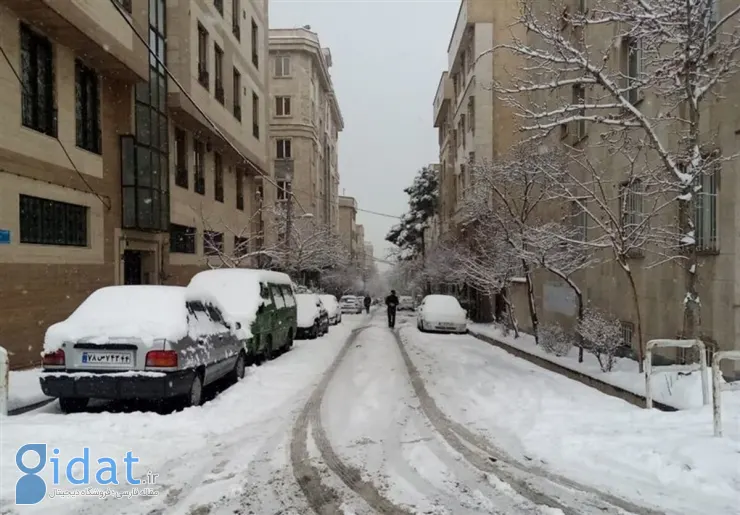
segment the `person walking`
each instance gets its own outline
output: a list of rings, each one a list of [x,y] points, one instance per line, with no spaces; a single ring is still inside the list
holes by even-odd
[[[371,296],[370,298],[369,294],[365,294],[367,295],[364,298],[364,306],[366,310],[366,313],[369,314],[369,312],[372,301]]]
[[[395,290],[391,290],[391,294],[386,297],[385,302],[387,308],[387,312],[389,328],[394,328],[395,324],[397,307],[399,303],[399,300],[396,294]]]

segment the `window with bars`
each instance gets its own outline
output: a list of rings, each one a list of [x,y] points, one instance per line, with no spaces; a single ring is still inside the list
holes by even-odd
[[[277,201],[286,201],[288,198],[288,187],[289,189],[288,181],[277,181],[277,187],[278,185],[277,194]]]
[[[75,104],[76,126],[76,145],[88,151],[101,154],[100,108],[100,97],[99,78],[97,72],[83,64],[80,60],[75,60],[75,91],[76,99]]]
[[[209,89],[208,55],[208,32],[202,24],[198,23],[198,81],[204,88]]]
[[[25,24],[20,24],[21,46],[22,122],[24,126],[54,137],[57,135],[57,120],[56,109],[54,105],[54,86],[55,82],[54,73],[52,44],[48,39],[38,34]]]
[[[627,64],[625,72],[628,90],[627,95],[629,102],[634,105],[638,104],[642,99],[642,92],[639,86],[640,81],[643,74],[643,54],[642,41],[637,38],[627,38],[625,44],[627,55]]]
[[[215,86],[214,95],[217,101],[223,105],[225,101],[225,93],[223,79],[223,69],[224,53],[220,46],[214,43],[214,64]]]
[[[252,117],[253,133],[253,137],[259,140],[260,138],[260,127],[259,104],[259,98],[256,92],[252,92]]]
[[[719,250],[718,231],[718,209],[719,179],[720,165],[718,161],[708,170],[695,179],[696,198],[694,205],[694,219],[697,250],[704,252],[715,252]],[[705,156],[705,159],[716,159],[716,156]]]
[[[219,13],[223,16],[224,12],[224,9],[223,0],[214,0],[214,6]]]
[[[194,156],[195,160],[194,181],[194,191],[199,194],[205,195],[205,146],[203,142],[196,139],[194,139]]]
[[[241,73],[236,69],[238,68],[233,68],[233,114],[236,119],[240,121],[242,120],[241,105],[242,90],[241,79]]]
[[[241,11],[240,0],[232,0],[232,32],[237,40],[240,40],[241,33],[240,28],[240,17]]]
[[[620,193],[619,197],[620,207],[620,216],[622,227],[627,244],[632,246],[628,253],[636,257],[643,255],[643,250],[639,246],[641,243],[642,226],[644,219],[644,188],[641,180],[637,179],[620,183]]]
[[[292,159],[292,143],[290,139],[285,138],[281,138],[276,140],[276,157],[279,159]]]
[[[259,29],[256,22],[252,17],[251,24],[251,54],[252,62],[255,68],[259,68]]]
[[[244,211],[245,208],[244,203],[244,170],[237,168],[236,171],[236,208],[239,210]]]
[[[570,214],[572,223],[576,233],[575,238],[581,241],[587,241],[588,231],[588,214],[582,205],[586,202],[586,198],[575,201],[571,201],[571,212]]]
[[[174,253],[191,254],[196,254],[196,236],[197,232],[196,228],[175,224],[170,224],[170,252]]]
[[[20,243],[29,244],[86,247],[88,243],[88,207],[69,203],[20,194],[19,201]]]
[[[718,0],[709,0],[709,9],[707,27],[707,34],[709,34],[708,40],[710,46],[713,46],[717,41],[718,34],[715,30],[719,22],[719,13]]]
[[[175,184],[180,187],[188,189],[189,185],[188,154],[186,132],[179,128],[175,128]]]
[[[573,106],[584,105],[586,100],[585,96],[585,87],[581,84],[577,84],[572,87]],[[579,141],[586,136],[586,120],[580,119],[575,121],[575,136],[577,141]],[[577,113],[578,116],[585,116],[585,108],[580,108]]]
[[[211,256],[218,255],[224,251],[224,234],[216,231],[204,231],[203,239],[204,255]]]
[[[224,173],[222,156],[218,153],[214,153],[214,197],[216,201],[224,203]]]
[[[291,96],[275,96],[276,103],[275,107],[276,116],[282,117],[286,117],[291,116]]]
[[[274,77],[290,77],[291,73],[291,61],[290,56],[284,55],[277,55],[274,60]]]
[[[123,10],[130,14],[132,13],[132,0],[115,0],[117,4],[121,6]]]

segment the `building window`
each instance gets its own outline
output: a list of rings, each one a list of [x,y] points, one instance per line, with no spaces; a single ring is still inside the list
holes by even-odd
[[[96,72],[76,59],[75,64],[75,88],[76,100],[75,104],[76,126],[76,145],[93,153],[101,153],[100,123],[100,101],[99,78]]]
[[[240,40],[240,15],[241,13],[240,0],[232,0],[232,32],[237,40]]]
[[[212,231],[204,231],[203,239],[204,253],[205,255],[210,256],[218,255],[224,252],[224,237],[223,233]]]
[[[285,117],[291,116],[291,97],[287,96],[275,96],[276,104],[276,116],[280,116]]]
[[[198,81],[204,88],[209,89],[208,57],[208,32],[202,24],[198,23]]]
[[[627,65],[626,76],[628,92],[628,101],[635,106],[642,98],[641,92],[639,87],[640,79],[643,73],[643,53],[641,40],[634,38],[628,38],[626,42],[627,60]]]
[[[250,239],[247,237],[238,236],[234,236],[233,241],[234,248],[233,253],[234,257],[239,258],[243,257],[249,254],[250,250]]]
[[[239,210],[244,211],[244,173],[242,169],[236,168],[236,208]]]
[[[275,65],[274,74],[275,77],[289,77],[291,74],[291,63],[290,56],[276,56],[274,62]]]
[[[718,0],[710,0],[711,3],[709,7],[710,11],[708,21],[707,34],[709,34],[709,45],[712,46],[716,43],[718,35],[717,34],[716,28],[719,22],[719,15]]]
[[[251,21],[251,52],[252,62],[255,68],[259,68],[259,59],[258,55],[259,45],[259,30],[256,22],[253,18]]]
[[[470,96],[468,104],[468,123],[471,134],[475,135],[475,127],[476,123],[475,116],[475,96]]]
[[[240,122],[242,118],[241,111],[241,98],[242,94],[241,75],[239,71],[235,67],[233,70],[233,114],[235,118]]]
[[[223,77],[223,65],[224,51],[216,44],[214,44],[214,63],[215,85],[215,90],[214,95],[217,101],[223,105],[225,100]]]
[[[577,84],[573,86],[573,105],[577,106],[585,104],[585,87],[581,84]],[[576,140],[579,141],[586,136],[586,122],[583,118],[575,121]],[[578,116],[585,116],[585,108],[581,108],[576,114]]]
[[[214,6],[219,13],[223,16],[224,10],[223,0],[214,0]]]
[[[130,14],[132,13],[132,0],[116,0],[116,3],[122,7],[124,11],[125,11]]]
[[[34,32],[25,24],[20,24],[21,42],[22,110],[22,122],[24,126],[54,137],[57,135],[56,118],[56,111],[54,105],[54,82],[53,55],[51,42],[46,38]]]
[[[224,202],[224,176],[223,163],[221,154],[214,152],[214,197],[216,201],[220,202]]]
[[[705,252],[714,252],[719,249],[717,216],[718,212],[718,199],[719,163],[715,155],[706,155],[704,159],[714,159],[715,163],[711,168],[697,177],[695,181],[696,198],[695,203],[694,223],[696,228],[696,240],[697,250]]]
[[[620,321],[620,327],[622,339],[622,343],[625,349],[631,349],[634,335],[635,327],[631,322],[625,321]]]
[[[279,159],[292,159],[292,149],[291,140],[282,138],[276,140],[276,157]]]
[[[187,189],[189,186],[189,173],[187,161],[188,150],[187,145],[186,134],[184,130],[176,128],[175,133],[175,184],[180,187]]]
[[[580,199],[577,201],[571,201],[571,219],[575,232],[574,239],[581,241],[587,241],[588,231],[588,212],[583,208],[583,204],[588,200],[584,199]]]
[[[277,201],[284,201],[288,199],[288,181],[280,181],[280,180],[276,182],[278,187],[277,194]]]
[[[256,139],[260,140],[260,132],[259,101],[259,97],[254,91],[252,94],[252,115],[253,135]]]
[[[195,170],[194,179],[194,191],[199,194],[205,195],[205,147],[203,142],[195,139],[194,144]]]
[[[196,252],[196,228],[174,224],[170,224],[170,253],[195,254]]]
[[[88,246],[88,207],[20,194],[19,202],[20,242],[28,244],[51,245],[84,247]]]
[[[620,184],[620,209],[622,228],[626,241],[629,246],[628,250],[628,254],[638,256],[642,256],[642,250],[640,246],[642,242],[641,238],[639,237],[642,233],[641,227],[644,219],[643,192],[643,186],[639,178]]]

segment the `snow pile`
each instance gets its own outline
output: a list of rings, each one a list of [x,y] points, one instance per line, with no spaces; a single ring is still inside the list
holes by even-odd
[[[65,320],[49,327],[46,332],[44,346],[44,353],[57,351],[66,342],[76,342],[83,339],[91,343],[106,343],[109,339],[118,337],[137,338],[150,347],[154,340],[161,339],[176,341],[187,335],[187,311],[185,305],[185,288],[170,286],[109,286],[95,291]]]
[[[41,402],[50,398],[41,391],[39,377],[41,373],[41,368],[34,368],[25,370],[9,371],[8,400],[8,409],[11,410],[28,406]]]
[[[671,514],[690,515],[727,515],[737,513],[737,501],[740,497],[740,392],[723,393],[725,438],[713,438],[711,407],[669,413],[641,408],[549,371],[474,338],[421,334],[409,328],[402,330],[409,353],[439,407],[451,417],[510,453],[514,459],[531,466],[537,466],[645,505],[651,504]]]
[[[295,296],[297,304],[297,323],[298,327],[305,328],[311,327],[319,314],[319,309],[317,305],[319,298],[316,294],[299,294]]]

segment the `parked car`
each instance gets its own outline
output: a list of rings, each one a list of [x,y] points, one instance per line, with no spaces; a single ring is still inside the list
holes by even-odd
[[[244,344],[235,334],[220,309],[208,297],[187,299],[186,288],[169,286],[112,286],[96,290],[65,320],[49,327],[45,336],[42,373],[40,379],[42,391],[49,396],[58,398],[62,411],[67,413],[84,410],[91,398],[114,399],[145,399],[154,400],[180,398],[189,406],[201,404],[203,387],[227,375],[237,380],[244,376],[247,356]]]
[[[346,295],[340,298],[340,302],[341,312],[344,313],[357,314],[361,314],[363,310],[363,306],[361,301],[359,301],[357,297],[353,295]]]
[[[340,307],[338,301],[334,295],[327,294],[323,294],[319,296],[321,300],[328,313],[330,325],[336,325],[341,323],[342,315]]]
[[[291,280],[287,274],[272,271],[238,268],[231,268],[203,271],[193,276],[187,288],[196,297],[209,297],[216,301],[234,324],[239,324],[239,335],[244,341],[247,348],[249,364],[272,359],[278,354],[291,348],[297,332],[297,311],[295,297]]]
[[[458,301],[455,297],[448,295],[433,294],[425,296],[417,310],[417,326],[420,331],[430,331],[463,333],[467,333],[467,313],[460,305]]]
[[[328,313],[317,294],[305,293],[307,294],[297,294],[296,297],[298,319],[297,324],[297,337],[314,339],[328,333],[329,329],[329,318]]]
[[[398,311],[414,311],[415,307],[415,303],[413,297],[409,296],[400,296],[399,299]]]

